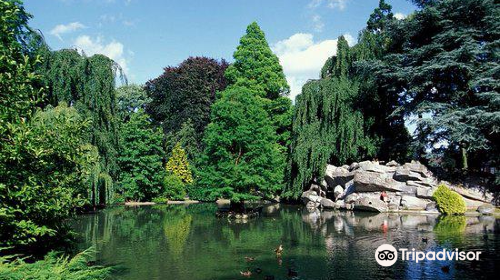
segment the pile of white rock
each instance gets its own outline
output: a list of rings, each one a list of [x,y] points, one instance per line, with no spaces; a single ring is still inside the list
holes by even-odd
[[[314,180],[318,183],[313,183],[309,189],[303,193],[301,199],[308,208],[321,208],[353,210],[360,210],[382,212],[408,210],[438,212],[435,202],[432,200],[432,196],[438,185],[440,183],[426,167],[417,161],[406,163],[401,165],[394,161],[389,162],[385,165],[375,161],[365,161],[339,167],[328,164],[322,181]],[[489,207],[483,206],[487,204],[491,205],[493,195],[480,188],[463,188],[443,182],[453,190],[462,195],[468,208],[487,208],[491,210],[493,206]]]

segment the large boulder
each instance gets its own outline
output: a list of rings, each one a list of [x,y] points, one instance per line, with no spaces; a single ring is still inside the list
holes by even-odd
[[[420,198],[414,196],[408,195],[402,195],[401,202],[402,209],[407,210],[425,210],[427,206],[431,201],[432,200]]]
[[[373,192],[382,191],[403,192],[407,190],[403,183],[398,182],[391,178],[385,178],[381,176],[377,173],[364,171],[357,171],[354,176],[354,184],[356,192]]]
[[[345,186],[345,184],[353,179],[354,175],[354,173],[343,167],[337,167],[333,165],[327,165],[324,178],[329,188],[334,188],[338,185]]]
[[[403,166],[403,168],[409,170],[409,171],[414,173],[418,173],[424,178],[428,178],[432,177],[432,173],[428,170],[426,166],[417,161],[411,161],[411,163],[405,163]]]
[[[416,195],[419,199],[420,198],[432,199],[432,196],[434,192],[436,189],[434,188],[419,187],[417,188],[416,189]]]
[[[333,192],[334,198],[337,199],[344,193],[344,188],[342,186],[338,185],[334,188]]]
[[[319,206],[321,201],[323,198],[316,193],[315,191],[310,190],[302,193],[301,199],[302,201],[308,208],[317,207]]]
[[[495,207],[493,205],[489,204],[484,204],[480,206],[477,209],[478,212],[484,215],[489,215],[494,213],[495,209]]]
[[[388,211],[388,207],[387,203],[381,200],[379,196],[374,194],[370,195],[364,195],[359,197],[354,203],[354,208],[355,210],[359,210],[375,212],[386,212]]]
[[[423,177],[420,173],[414,172],[410,170],[403,167],[398,167],[395,172],[393,176],[394,179],[401,182],[414,181],[421,181],[426,177]]]
[[[491,203],[493,199],[493,195],[485,190],[481,190],[480,188],[465,188],[457,186],[454,186],[450,184],[447,184],[451,190],[452,190],[458,193],[462,196],[469,199],[474,200],[480,201],[488,203]]]
[[[320,202],[321,207],[327,209],[334,209],[336,208],[336,204],[332,200],[325,198],[323,198]]]

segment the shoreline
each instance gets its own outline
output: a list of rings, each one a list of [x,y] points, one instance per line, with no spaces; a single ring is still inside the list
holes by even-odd
[[[221,204],[216,202],[207,202],[196,200],[185,200],[183,201],[168,201],[164,203],[157,203],[149,201],[145,202],[127,202],[119,204],[114,204],[110,206],[117,206],[134,207],[141,206],[164,205],[185,205],[205,203]],[[328,211],[351,212],[381,214],[406,214],[427,215],[431,215],[438,216],[443,215],[442,213],[430,211],[422,210],[403,210],[382,212],[355,210],[324,209],[320,209],[320,211]],[[496,211],[489,215],[484,215],[476,211],[469,210],[462,215],[470,217],[477,216],[490,216],[500,218],[500,208],[495,206]],[[270,203],[266,202],[265,205],[270,204],[295,205],[300,205],[300,207],[306,207],[300,204],[294,204],[278,202]]]

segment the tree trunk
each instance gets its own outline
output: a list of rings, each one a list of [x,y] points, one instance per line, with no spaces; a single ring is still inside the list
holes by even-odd
[[[462,170],[468,170],[468,164],[467,151],[465,147],[463,146],[461,147],[462,157]]]

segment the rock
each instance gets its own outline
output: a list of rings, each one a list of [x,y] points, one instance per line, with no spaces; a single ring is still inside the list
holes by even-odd
[[[311,184],[311,186],[309,190],[312,191],[313,191],[318,195],[322,197],[324,197],[326,196],[326,192],[321,185],[316,184],[312,183],[314,184]]]
[[[346,209],[346,205],[344,201],[345,200],[338,200],[335,202],[336,208],[337,209]]]
[[[430,212],[434,212],[438,213],[440,211],[438,211],[436,202],[430,202],[426,205],[425,210]]]
[[[476,200],[468,199],[470,198],[464,197],[462,195],[462,199],[463,199],[465,203],[467,208],[470,209],[476,209],[480,206],[484,204],[484,202]]]
[[[435,190],[435,189],[432,188],[418,187],[416,189],[416,196],[420,198],[423,198],[432,199],[432,196]]]
[[[425,210],[427,205],[427,204],[431,202],[429,199],[423,199],[408,195],[402,195],[402,197],[401,204],[404,210]]]
[[[336,167],[332,165],[327,165],[327,167],[325,173],[324,179],[329,187],[333,188],[338,185],[345,186],[346,183],[353,179],[355,173],[349,172],[349,170],[342,167]]]
[[[321,199],[324,199],[320,196],[318,196],[316,192],[311,190],[304,192],[301,197],[302,202],[308,207],[318,207],[320,204]]]
[[[338,185],[334,188],[333,193],[335,199],[336,199],[340,197],[344,192],[344,188],[342,186]]]
[[[422,177],[427,178],[432,177],[432,173],[428,170],[426,166],[421,164],[420,162],[411,160],[411,163],[405,163],[403,166],[403,168],[415,173],[419,173]]]
[[[349,167],[349,171],[351,172],[359,168],[359,164],[356,162],[352,163]]]
[[[398,182],[391,178],[382,178],[379,173],[357,171],[354,176],[354,184],[356,192],[365,192],[388,191],[405,191],[404,184]]]
[[[387,173],[387,169],[383,168],[387,166],[380,166],[378,162],[364,161],[359,163],[359,168],[365,171],[378,173],[383,174]]]
[[[307,209],[311,209],[318,208],[320,204],[320,203],[312,201],[308,201],[305,205]]]
[[[329,209],[334,209],[336,208],[336,204],[332,200],[325,198],[324,198],[320,201],[320,205],[324,208]]]
[[[378,195],[373,195],[371,196],[363,196],[357,199],[354,203],[354,208],[355,210],[359,210],[377,212],[387,212],[388,208],[387,207],[387,203],[381,200],[380,199]]]
[[[397,168],[393,176],[393,180],[394,179],[401,182],[406,182],[411,180],[414,181],[420,181],[424,179],[420,173],[410,171],[410,170],[404,168],[404,167],[401,167]]]
[[[345,203],[348,204],[355,202],[359,198],[359,194],[357,193],[352,193],[348,195],[344,198]]]
[[[484,191],[478,188],[473,188],[467,189],[462,187],[454,186],[450,184],[447,184],[451,190],[452,190],[458,193],[464,197],[467,198],[488,203],[491,203],[493,199],[493,195],[490,193],[484,190]]]
[[[423,178],[423,180],[419,181],[411,181],[413,180],[406,181],[406,183],[408,186],[419,187],[425,187],[434,188],[437,186],[437,182],[429,179],[430,178]]]
[[[399,165],[396,161],[392,160],[386,164],[386,166],[391,167],[398,167]]]
[[[488,215],[493,214],[494,210],[495,212],[495,207],[493,205],[489,204],[484,204],[480,206],[477,209],[478,212],[484,215]]]

